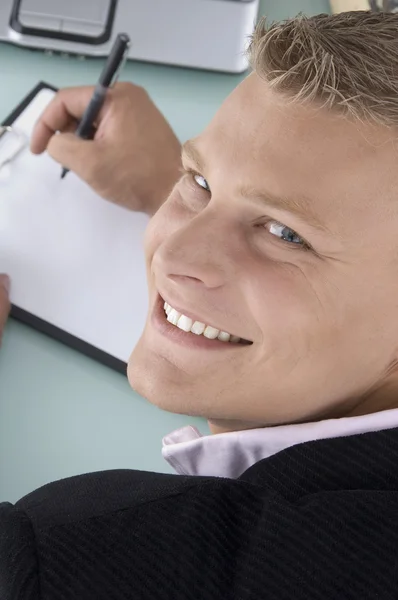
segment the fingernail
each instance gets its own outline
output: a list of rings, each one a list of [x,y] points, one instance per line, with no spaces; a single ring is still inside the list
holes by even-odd
[[[8,275],[4,274],[0,274],[0,284],[7,292],[8,293],[10,289],[10,279]]]

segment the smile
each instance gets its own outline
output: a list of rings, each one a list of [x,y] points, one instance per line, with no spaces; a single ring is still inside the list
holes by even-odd
[[[208,339],[217,339],[223,342],[237,343],[241,342],[241,338],[224,331],[218,329],[199,321],[195,321],[189,317],[179,312],[166,302],[164,302],[164,309],[168,321],[173,325],[186,332],[190,332],[198,335],[202,335]],[[243,339],[242,339],[242,343],[251,343]]]
[[[218,336],[212,339],[206,337],[202,334],[195,334],[191,331],[186,331],[175,325],[169,321],[164,306],[166,301],[157,293],[157,298],[153,307],[151,318],[151,322],[153,327],[153,331],[158,333],[161,337],[174,345],[184,347],[189,350],[201,352],[206,351],[212,351],[235,352],[244,348],[249,348],[253,343],[239,338],[239,342],[232,342],[231,337],[228,342],[218,339]],[[193,322],[192,325],[196,322],[192,313],[189,317]],[[182,324],[185,324],[183,319]]]

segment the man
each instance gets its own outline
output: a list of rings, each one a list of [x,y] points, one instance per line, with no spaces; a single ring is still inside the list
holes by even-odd
[[[178,180],[179,142],[143,90],[122,83],[111,92],[99,120],[95,141],[80,141],[70,133],[55,135],[56,130],[72,131],[90,96],[90,88],[62,90],[40,119],[32,139],[33,152],[47,151],[108,199],[151,214],[145,240],[150,312],[143,332],[127,366],[130,383],[140,394],[164,410],[207,417],[213,435],[206,438],[187,426],[165,438],[164,455],[181,477],[126,471],[111,471],[80,476],[46,485],[13,505],[0,505],[0,559],[6,600],[135,598],[396,598],[398,591],[398,427],[398,179],[396,143],[398,116],[398,15],[356,12],[294,19],[268,27],[261,22],[251,43],[252,72],[230,95],[204,133],[182,147],[182,176]]]

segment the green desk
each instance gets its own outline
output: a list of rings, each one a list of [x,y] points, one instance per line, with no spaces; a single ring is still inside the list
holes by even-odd
[[[163,472],[173,472],[161,455],[161,438],[172,430],[188,424],[195,424],[203,434],[209,434],[206,420],[164,412],[150,404],[131,389],[125,377],[11,319],[6,328],[0,353],[0,501],[14,501],[45,483],[77,474],[108,469],[127,468]],[[171,124],[181,141],[196,135],[205,127],[222,102],[244,77],[128,62],[121,78],[144,86]],[[102,64],[102,59],[87,59],[65,58],[0,44],[0,119],[4,118],[40,79],[59,87],[96,83]],[[328,11],[328,2],[324,0],[298,0],[278,3],[263,0],[261,10],[273,19],[286,18],[302,11],[308,14]]]

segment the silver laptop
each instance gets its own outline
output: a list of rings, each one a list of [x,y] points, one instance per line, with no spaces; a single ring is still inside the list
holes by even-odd
[[[236,73],[244,71],[248,66],[245,51],[257,17],[259,0],[0,0],[0,40],[21,46],[46,50],[88,56],[106,56],[117,33],[126,32],[132,41],[129,55],[130,59]]]

